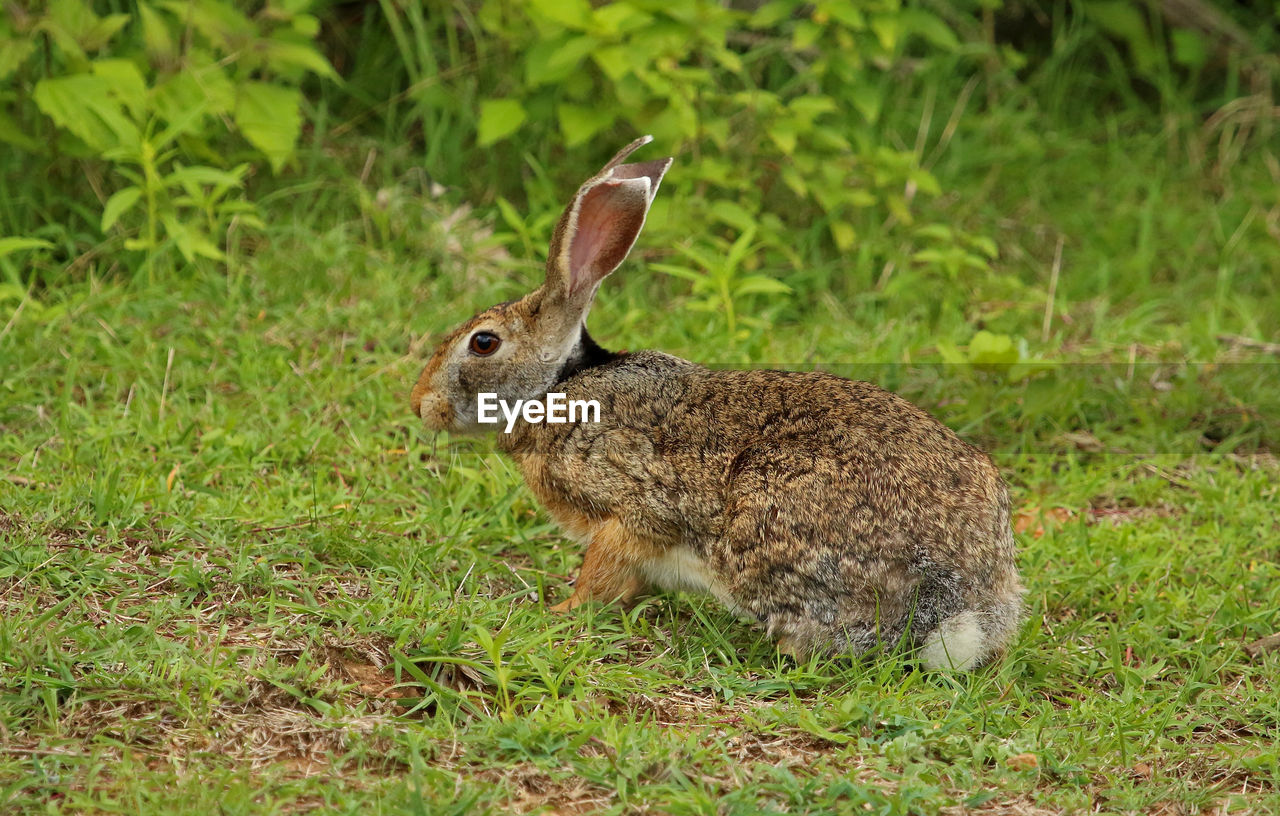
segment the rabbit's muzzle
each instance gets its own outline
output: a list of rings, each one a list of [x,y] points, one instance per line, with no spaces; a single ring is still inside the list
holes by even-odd
[[[449,429],[453,424],[454,417],[452,407],[447,399],[437,392],[429,390],[420,382],[414,389],[411,395],[411,409],[422,419],[424,427],[428,430],[437,431]]]

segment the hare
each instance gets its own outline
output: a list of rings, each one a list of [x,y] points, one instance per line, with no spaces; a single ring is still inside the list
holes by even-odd
[[[429,431],[482,432],[478,394],[506,400],[543,400],[551,393],[600,405],[598,421],[538,422],[527,412],[499,437],[499,448],[515,459],[531,491],[565,530],[587,544],[572,596],[552,609],[564,612],[588,601],[629,601],[649,588],[708,592],[736,613],[759,620],[783,652],[798,656],[865,652],[879,646],[912,648],[926,667],[975,668],[1001,655],[1022,621],[1023,608],[1007,488],[990,459],[920,408],[874,385],[820,373],[714,370],[658,351],[610,352],[595,342],[584,325],[598,286],[630,253],[671,159],[623,163],[649,136],[629,144],[579,189],[554,229],[543,286],[520,299],[490,307],[456,329],[439,344],[411,392],[411,407]]]

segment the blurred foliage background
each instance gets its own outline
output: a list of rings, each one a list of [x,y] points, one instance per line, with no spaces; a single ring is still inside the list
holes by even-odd
[[[981,335],[972,353],[940,346],[944,359],[1027,363],[1035,358],[1033,320],[975,313],[972,301],[1043,301],[1058,239],[1073,243],[1100,226],[1072,216],[1126,191],[1099,189],[1080,165],[1099,162],[1091,144],[1164,151],[1163,164],[1218,183],[1222,206],[1252,214],[1243,229],[1278,236],[1276,201],[1264,192],[1277,181],[1274,134],[1279,4],[1210,3],[1205,0],[909,1],[899,0],[622,0],[355,2],[184,0],[94,2],[9,2],[0,18],[0,303],[14,304],[43,288],[95,276],[163,278],[208,265],[235,270],[301,223],[311,230],[358,221],[371,249],[418,255],[431,275],[446,253],[461,264],[537,260],[568,191],[623,142],[645,132],[678,161],[656,206],[645,245],[671,280],[661,287],[737,343],[766,326],[804,313],[793,296],[909,300],[911,319]],[[1127,256],[1104,258],[1055,286],[1055,295],[1139,297],[1154,280],[1188,273],[1160,255],[1160,190],[1149,190],[1134,216],[1143,224]],[[1041,192],[1016,189],[1019,165],[1064,169],[1061,187],[1059,224],[1009,209]],[[1232,276],[1254,298],[1276,293],[1255,277],[1274,272],[1280,256],[1240,258]],[[1231,170],[1244,156],[1262,184],[1239,195]],[[1034,233],[1000,235],[1000,225],[1030,218]]]

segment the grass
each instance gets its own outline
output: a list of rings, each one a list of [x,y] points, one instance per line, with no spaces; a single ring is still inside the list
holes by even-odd
[[[1279,368],[1274,357],[1220,336],[1276,340],[1280,319],[1273,145],[1223,157],[1204,135],[1113,117],[1056,130],[1036,121],[1035,106],[1014,98],[997,115],[963,118],[934,167],[950,195],[922,205],[930,217],[994,235],[1003,252],[992,273],[944,280],[928,267],[886,271],[877,254],[822,260],[790,276],[796,298],[741,303],[765,322],[738,337],[714,314],[683,310],[688,288],[633,261],[603,288],[592,331],[611,347],[657,347],[711,364],[823,365],[895,387],[993,451],[1012,484],[1032,616],[1006,661],[966,676],[911,671],[900,659],[788,661],[761,634],[704,599],[661,595],[627,611],[604,607],[555,618],[544,603],[562,598],[578,559],[488,441],[425,439],[411,423],[405,396],[432,338],[481,307],[527,290],[537,264],[504,258],[512,240],[431,197],[390,159],[368,169],[365,190],[342,163],[262,199],[270,227],[252,257],[230,270],[196,270],[153,287],[123,275],[70,278],[41,289],[0,330],[0,809],[26,813],[263,813],[324,812],[993,813],[1273,811],[1280,807],[1280,653],[1251,658],[1242,645],[1280,630]],[[1039,373],[946,364],[945,348],[965,349],[980,327],[1020,340]],[[1064,250],[1052,299],[1049,282],[1059,237]],[[655,236],[674,236],[679,225],[655,223]]]

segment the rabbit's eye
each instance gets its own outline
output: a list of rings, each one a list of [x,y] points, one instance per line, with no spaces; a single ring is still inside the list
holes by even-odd
[[[469,350],[473,353],[479,356],[488,356],[495,352],[501,344],[501,339],[497,336],[491,333],[485,332],[479,332],[471,336],[469,343]]]

